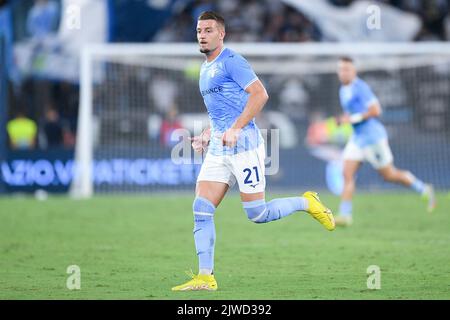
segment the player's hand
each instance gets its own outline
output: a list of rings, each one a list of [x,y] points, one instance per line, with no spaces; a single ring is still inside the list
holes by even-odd
[[[350,119],[350,115],[348,114],[344,114],[339,117],[338,121],[340,125],[345,124],[351,123]]]
[[[235,129],[231,128],[224,132],[224,133],[222,137],[222,142],[223,146],[234,147],[237,143],[239,137],[240,131],[239,129]]]
[[[191,144],[194,151],[199,153],[203,152],[204,148],[202,141],[201,136],[193,136],[195,137],[190,138],[192,137],[187,138],[192,142]]]
[[[206,147],[207,149],[210,138],[210,130],[209,128],[205,130],[204,130],[201,135],[192,137],[193,138],[189,137],[189,140],[192,141],[192,147],[194,151],[200,153],[206,150]]]

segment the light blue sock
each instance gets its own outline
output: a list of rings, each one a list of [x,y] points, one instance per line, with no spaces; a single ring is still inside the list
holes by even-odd
[[[414,178],[413,183],[412,182],[411,187],[412,189],[420,194],[423,194],[425,187],[425,183],[420,180],[421,179]]]
[[[197,255],[199,260],[199,272],[206,273],[206,271],[210,271],[209,273],[212,273],[214,266],[214,248],[216,235],[215,232],[214,218],[215,206],[207,199],[200,197],[196,197],[193,204],[194,220],[194,237]]]
[[[291,197],[289,198],[280,198],[269,201],[271,202],[266,203],[264,199],[247,202],[243,202],[243,207],[247,214],[248,218],[252,221],[256,223],[265,223],[283,218],[297,211],[306,210],[308,207],[308,202],[306,198],[300,197]]]
[[[342,216],[351,216],[352,214],[352,203],[351,201],[347,201],[343,200],[344,201],[341,201],[339,209],[339,214]]]
[[[424,194],[423,193],[425,190],[426,184],[422,181],[413,175],[411,172],[407,171],[406,173],[408,177],[412,182],[410,186],[410,188],[420,194]]]

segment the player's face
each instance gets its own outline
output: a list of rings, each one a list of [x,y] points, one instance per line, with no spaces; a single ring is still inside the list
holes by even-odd
[[[353,63],[345,61],[340,61],[338,64],[338,75],[340,82],[344,84],[344,85],[348,84],[352,82],[356,76],[356,69]]]
[[[197,24],[197,39],[199,44],[200,52],[208,55],[210,53],[217,49],[222,42],[224,38],[225,32],[215,20],[199,20]]]

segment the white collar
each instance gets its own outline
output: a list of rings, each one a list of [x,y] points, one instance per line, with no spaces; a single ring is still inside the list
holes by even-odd
[[[357,81],[358,77],[355,77],[349,84],[345,85],[343,85],[343,88],[351,88],[353,84]]]
[[[222,54],[226,48],[225,46],[224,46],[221,51],[214,60],[213,60],[209,62],[205,59],[205,66],[208,66],[215,62]]]

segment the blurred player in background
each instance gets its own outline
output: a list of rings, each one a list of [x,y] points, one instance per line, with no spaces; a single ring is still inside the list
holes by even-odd
[[[243,207],[249,219],[256,223],[265,223],[280,219],[298,211],[306,211],[321,223],[328,230],[334,230],[335,224],[331,211],[322,204],[315,192],[307,191],[302,196],[275,199],[265,203],[265,150],[263,138],[254,121],[255,116],[260,112],[268,99],[268,95],[263,85],[245,59],[240,55],[229,49],[224,47],[225,27],[224,19],[216,13],[208,11],[199,16],[197,26],[197,37],[201,53],[205,54],[206,60],[201,67],[199,85],[210,119],[211,127],[203,131],[201,135],[193,138],[192,147],[198,152],[202,152],[209,147],[197,180],[196,197],[193,203],[194,223],[194,237],[197,255],[199,260],[199,275],[192,274],[192,280],[171,289],[175,291],[202,290],[217,290],[217,283],[213,275],[215,236],[214,213],[231,185],[238,182]]]
[[[362,162],[367,161],[373,166],[386,181],[401,184],[410,188],[427,198],[428,202],[428,211],[432,211],[435,206],[435,196],[432,184],[426,184],[414,176],[411,172],[400,170],[394,166],[392,153],[388,143],[387,131],[378,118],[381,113],[381,107],[379,101],[366,83],[358,77],[356,68],[352,59],[348,57],[342,57],[338,64],[338,76],[341,83],[341,87],[339,92],[341,104],[345,113],[339,120],[343,123],[352,123],[354,131],[353,135],[345,147],[343,155],[344,161],[344,188],[339,209],[339,214],[336,218],[336,225],[348,226],[352,224],[352,198],[355,188],[355,182],[354,177]]]

